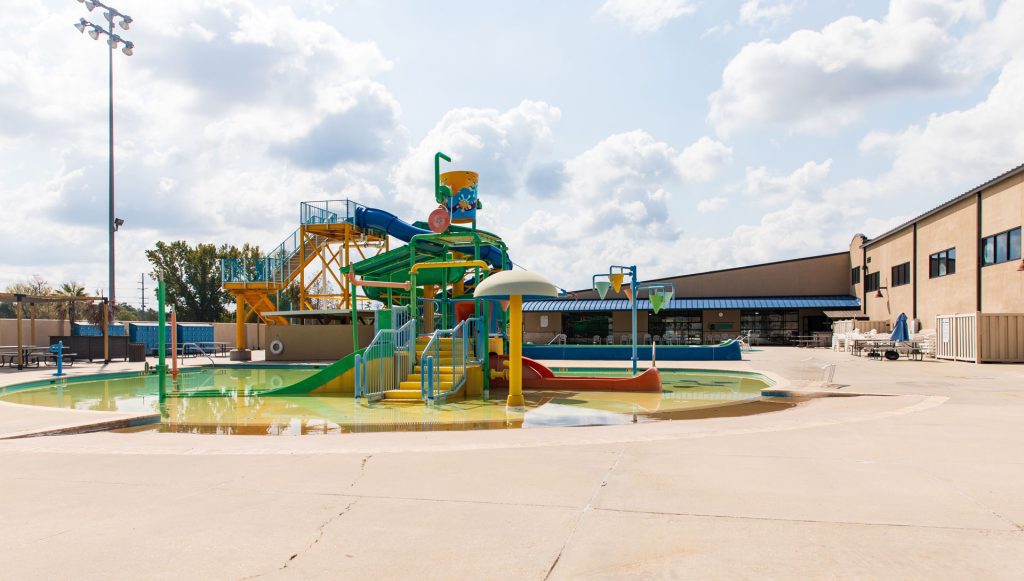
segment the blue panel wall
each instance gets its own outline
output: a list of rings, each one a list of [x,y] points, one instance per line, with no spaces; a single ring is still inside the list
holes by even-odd
[[[523,345],[523,355],[533,359],[564,360],[600,360],[631,361],[632,347],[628,345]],[[689,346],[658,346],[656,352],[658,360],[675,361],[737,361],[742,360],[740,342],[730,341],[719,345]],[[638,346],[637,352],[640,360],[651,360],[652,346]]]

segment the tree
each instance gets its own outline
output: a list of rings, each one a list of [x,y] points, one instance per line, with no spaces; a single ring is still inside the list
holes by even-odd
[[[58,320],[62,321],[66,318],[71,326],[75,324],[79,310],[79,301],[71,300],[67,300],[66,302],[58,303]],[[62,284],[56,293],[62,297],[82,297],[86,296],[85,287],[74,281],[70,281]]]
[[[227,317],[226,305],[231,301],[230,295],[223,290],[221,284],[221,258],[232,258],[243,259],[243,264],[250,265],[254,263],[253,259],[259,257],[259,247],[246,244],[240,249],[232,245],[197,244],[193,247],[183,240],[167,243],[161,241],[156,243],[155,248],[145,252],[154,269],[150,276],[156,279],[163,279],[166,287],[167,301],[176,309],[180,320],[203,322],[216,322]]]
[[[47,296],[53,294],[53,289],[47,280],[35,273],[29,280],[8,285],[5,289],[7,293],[35,296]],[[40,303],[35,306],[35,313],[37,318],[54,318],[59,309],[53,303]],[[0,315],[4,318],[17,318],[17,313],[13,304],[5,304],[0,307]],[[22,317],[30,317],[28,302],[22,302]]]

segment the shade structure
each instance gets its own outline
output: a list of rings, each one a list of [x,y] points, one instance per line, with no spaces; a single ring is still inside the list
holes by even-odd
[[[899,342],[905,342],[910,340],[906,313],[900,313],[894,325],[894,328],[890,338],[894,341]]]
[[[524,298],[545,298],[556,297],[558,293],[557,287],[543,276],[530,272],[518,270],[500,272],[486,278],[474,291],[474,298],[506,299],[512,296],[518,295]]]

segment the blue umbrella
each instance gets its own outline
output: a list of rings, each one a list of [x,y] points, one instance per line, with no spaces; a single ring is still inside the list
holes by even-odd
[[[906,313],[901,313],[896,320],[893,331],[890,338],[892,341],[899,342],[906,342],[910,340]]]

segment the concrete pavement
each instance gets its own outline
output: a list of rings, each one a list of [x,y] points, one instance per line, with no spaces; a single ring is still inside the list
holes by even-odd
[[[878,395],[811,400],[793,408],[763,415],[600,427],[467,432],[389,433],[294,437],[209,436],[148,433],[100,433],[0,441],[0,558],[6,578],[365,578],[369,579],[796,578],[1024,578],[1024,380],[1021,367],[931,362],[876,362],[827,351],[778,348],[749,353],[750,361],[708,365],[799,376],[812,366],[806,359],[836,361],[840,391]]]

